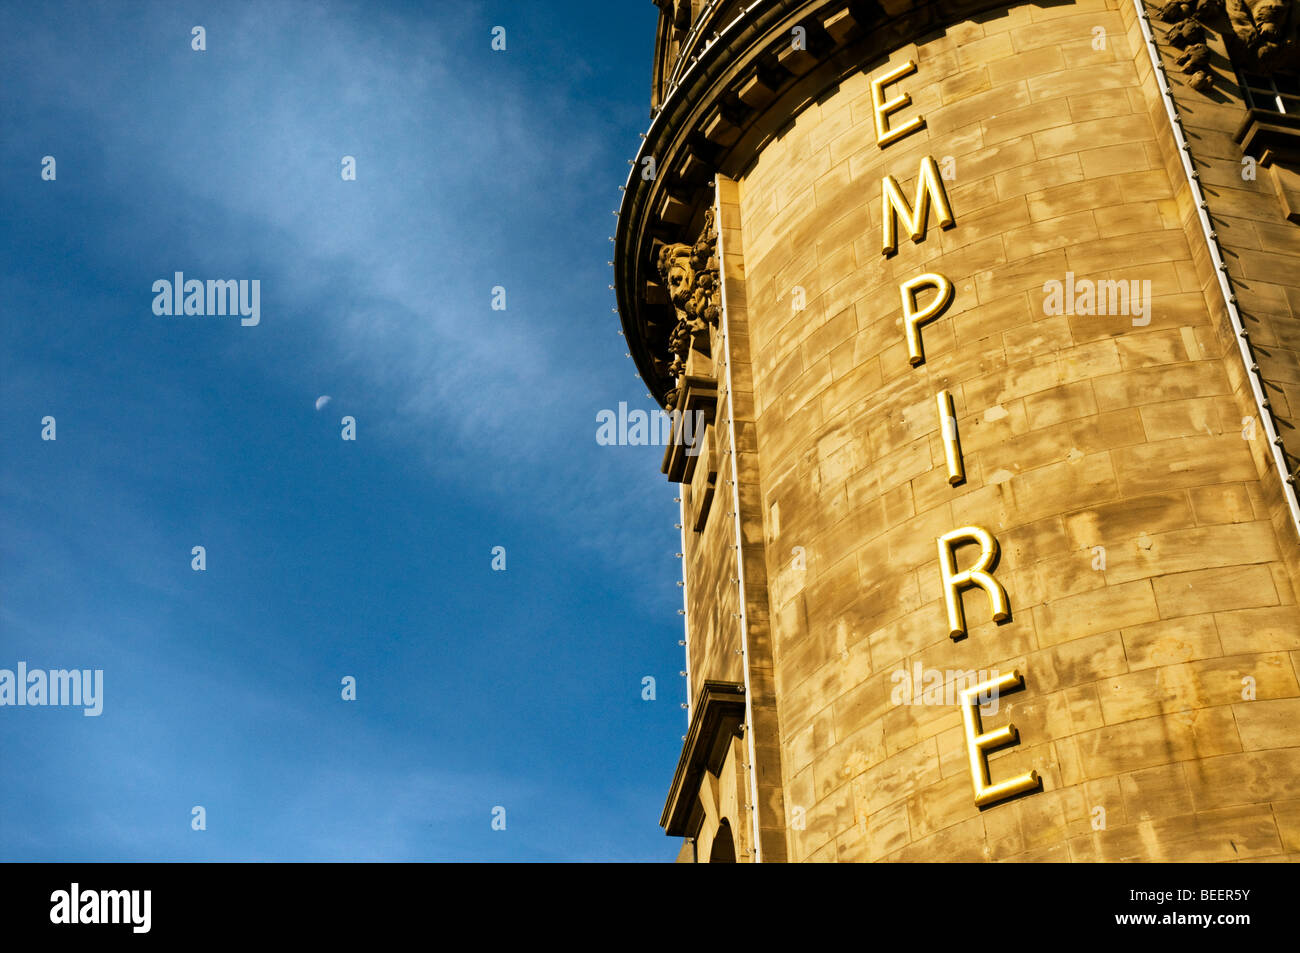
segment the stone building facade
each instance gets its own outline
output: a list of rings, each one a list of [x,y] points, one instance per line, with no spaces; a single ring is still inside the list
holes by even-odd
[[[616,237],[615,279],[623,328],[647,386],[679,423],[663,472],[680,486],[689,728],[661,821],[689,861],[1021,860],[1300,860],[1300,538],[1294,474],[1300,459],[1300,10],[1294,0],[1197,0],[1152,7],[1139,0],[948,0],[660,0],[650,124],[628,179]]]

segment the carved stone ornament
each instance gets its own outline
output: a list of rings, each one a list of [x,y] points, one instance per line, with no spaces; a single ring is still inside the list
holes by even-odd
[[[1268,75],[1280,70],[1293,70],[1300,66],[1300,42],[1297,37],[1297,22],[1300,18],[1297,0],[1170,0],[1157,13],[1158,20],[1173,25],[1167,34],[1167,41],[1182,52],[1177,61],[1180,68],[1190,76],[1189,85],[1197,91],[1206,92],[1211,88],[1213,80],[1209,69],[1210,51],[1205,42],[1207,29],[1221,36],[1235,65],[1247,72]]]
[[[675,404],[681,376],[685,373],[687,358],[694,340],[707,351],[709,331],[717,327],[721,314],[721,298],[716,226],[714,220],[714,209],[706,210],[705,220],[699,239],[692,245],[678,243],[662,246],[658,258],[658,269],[678,319],[668,341],[672,357],[670,371],[677,385],[666,395],[666,404],[671,407]]]

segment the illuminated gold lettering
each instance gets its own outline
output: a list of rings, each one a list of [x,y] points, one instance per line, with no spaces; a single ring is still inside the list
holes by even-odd
[[[930,206],[933,201],[938,223],[941,228],[952,227],[955,221],[935,160],[930,156],[924,156],[921,161],[917,179],[915,202],[910,207],[902,193],[898,183],[891,174],[882,177],[882,253],[888,256],[897,251],[898,218],[901,219],[914,243],[919,243],[925,239]]]
[[[911,104],[912,100],[909,94],[905,92],[887,101],[884,97],[884,87],[916,71],[916,61],[909,60],[870,82],[871,86],[874,118],[878,145],[883,147],[924,126],[924,116],[914,116],[899,126],[891,129],[888,120],[889,115]]]
[[[1005,591],[993,577],[991,571],[997,560],[999,552],[998,543],[987,530],[974,526],[966,526],[949,532],[938,538],[938,551],[948,618],[950,639],[956,640],[966,635],[966,623],[960,593],[961,589],[976,586],[984,589],[989,598],[993,620],[1000,623],[1009,618],[1010,611]],[[959,542],[979,542],[981,553],[975,565],[969,569],[958,572],[956,565],[955,547]]]
[[[1002,693],[1022,686],[1022,677],[1017,670],[963,689],[960,693],[968,754],[976,805],[982,807],[1039,787],[1038,771],[1033,770],[1002,782],[991,783],[987,758],[987,751],[1018,742],[1018,733],[1013,723],[989,732],[983,732],[979,710],[979,696],[996,697]]]
[[[919,327],[921,323],[941,315],[953,300],[954,290],[950,281],[942,275],[935,273],[926,273],[903,283],[899,288],[903,309],[903,320],[907,343],[910,364],[916,366],[925,361]],[[915,296],[917,291],[927,286],[935,288],[938,292],[928,305],[918,311]]]
[[[945,388],[936,395],[937,408],[940,421],[940,428],[945,451],[949,484],[955,486],[965,480],[964,466],[961,454],[952,395]]]

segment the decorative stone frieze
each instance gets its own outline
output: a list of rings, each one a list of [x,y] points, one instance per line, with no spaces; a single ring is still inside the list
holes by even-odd
[[[1234,64],[1248,72],[1269,75],[1279,70],[1294,70],[1300,62],[1300,46],[1296,37],[1297,16],[1295,0],[1172,0],[1160,8],[1156,18],[1173,26],[1166,35],[1167,42],[1182,52],[1177,61],[1180,68],[1190,76],[1189,85],[1201,92],[1207,91],[1214,85],[1209,67],[1211,52],[1205,42],[1207,29],[1221,36]]]

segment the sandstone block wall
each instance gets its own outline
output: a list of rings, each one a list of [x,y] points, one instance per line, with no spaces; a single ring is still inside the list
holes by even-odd
[[[728,315],[745,344],[752,393],[754,489],[761,525],[783,811],[790,859],[1240,860],[1300,858],[1300,623],[1291,571],[1300,543],[1286,519],[1265,451],[1242,423],[1254,414],[1205,252],[1131,7],[1116,0],[1083,0],[1074,4],[1016,7],[950,26],[875,62],[798,116],[739,179],[733,217],[743,254],[744,308]],[[1020,741],[988,758],[994,781],[1036,768],[1043,790],[981,809],[974,805],[961,712],[955,704],[899,704],[897,671],[1021,671],[1025,689],[1003,697],[984,729],[1015,721]],[[1002,547],[995,575],[1007,591],[1012,618],[996,625],[980,590],[965,591],[968,638],[948,638],[935,538],[970,523],[989,529]],[[1300,248],[1276,206],[1239,199],[1225,213],[1243,238],[1241,267],[1252,270],[1279,340],[1291,340],[1288,285],[1267,269]],[[881,176],[894,175],[910,202],[923,156],[941,165],[956,224],[881,254]],[[1131,315],[1045,314],[1043,285],[1065,278],[1151,282],[1150,323],[1135,326]],[[925,271],[945,274],[956,290],[951,307],[923,328],[925,363],[909,365],[898,286]],[[883,148],[876,143],[869,78],[911,58],[918,70],[889,88],[914,100],[893,122],[922,113],[926,127]],[[967,480],[950,487],[934,395],[946,388],[953,398]],[[687,570],[726,617],[724,540],[720,537]],[[708,532],[732,533],[721,485]]]

